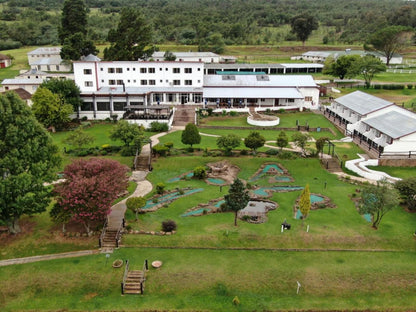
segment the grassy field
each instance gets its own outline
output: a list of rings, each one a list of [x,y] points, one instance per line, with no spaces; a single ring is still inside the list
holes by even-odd
[[[4,312],[25,310],[38,311],[42,310],[99,311],[105,310],[132,311],[243,311],[346,310],[367,309],[375,311],[413,311],[416,300],[416,286],[414,282],[414,254],[405,252],[302,252],[257,250],[205,250],[195,249],[123,248],[110,255],[108,263],[104,254],[72,259],[63,259],[1,268],[0,273],[0,284],[2,291],[0,306]],[[163,267],[157,270],[151,268],[147,276],[144,296],[120,295],[120,285],[124,269],[112,269],[111,264],[116,258],[129,259],[131,268],[141,269],[144,260],[163,260]],[[235,307],[231,302],[236,295],[241,304]],[[300,292],[296,295],[297,281],[301,283]]]

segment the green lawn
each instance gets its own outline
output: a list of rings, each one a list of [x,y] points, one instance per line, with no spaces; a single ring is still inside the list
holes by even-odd
[[[416,176],[416,168],[414,167],[399,167],[379,166],[368,166],[367,168],[378,171],[382,171],[387,173],[388,174],[393,177],[396,177],[404,179]]]
[[[49,310],[87,311],[117,310],[130,311],[224,311],[339,310],[413,311],[416,301],[416,286],[414,282],[414,253],[406,252],[381,253],[367,252],[307,252],[255,250],[224,250],[132,248],[123,248],[114,252],[107,261],[104,254],[34,263],[0,268],[0,286],[2,290],[0,305],[2,311],[32,310],[41,311]],[[110,265],[116,258],[129,259],[131,269],[141,269],[145,259],[163,261],[163,266],[158,270],[150,268],[146,277],[145,292],[144,296],[130,295],[121,296],[120,289],[124,268],[114,270]],[[236,295],[241,304],[235,307],[231,302]],[[296,295],[297,281],[301,284],[300,292]]]

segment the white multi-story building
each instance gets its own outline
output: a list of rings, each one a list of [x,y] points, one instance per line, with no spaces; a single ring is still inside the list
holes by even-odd
[[[171,52],[176,57],[175,61],[178,62],[186,61],[191,62],[216,63],[235,63],[238,58],[231,56],[224,56],[220,55],[210,52]],[[165,51],[157,51],[153,53],[151,58],[155,61],[164,61]]]
[[[319,94],[319,89],[311,76],[305,75],[299,76],[267,75],[256,73],[223,73],[219,75],[204,75],[204,62],[171,62],[157,61],[145,62],[119,61],[111,62],[82,61],[73,63],[75,82],[79,86],[84,103],[78,112],[78,116],[93,119],[103,119],[116,116],[117,118],[138,119],[146,120],[151,119],[168,119],[171,114],[171,108],[177,105],[193,105],[236,108],[241,106],[254,105],[260,107],[277,107],[285,109],[301,109],[305,108],[314,109],[318,108]]]
[[[168,107],[179,104],[186,105],[202,104],[203,68],[203,63],[199,62],[140,62],[121,61],[117,62],[74,62],[74,71],[75,81],[80,89],[84,104],[81,108],[80,117],[96,118],[101,119],[116,115],[120,118],[128,111],[135,111],[153,115],[156,112],[149,113],[149,109],[164,109],[168,112]]]

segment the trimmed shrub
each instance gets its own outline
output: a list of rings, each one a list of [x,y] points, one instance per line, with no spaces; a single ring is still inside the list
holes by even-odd
[[[164,143],[164,146],[168,148],[170,150],[174,145],[174,143],[172,142],[168,142]]]
[[[268,155],[277,155],[279,154],[279,150],[275,149],[268,149],[265,153]]]
[[[167,132],[169,129],[169,127],[167,123],[153,122],[150,125],[149,131],[154,132]]]
[[[163,194],[165,190],[165,186],[166,187],[164,183],[160,182],[161,183],[157,183],[156,186],[156,190],[158,194]]]
[[[248,150],[244,150],[244,149],[240,151],[240,155],[244,156],[247,155],[248,155]]]
[[[198,166],[194,168],[193,175],[196,179],[201,179],[199,180],[205,179],[207,175],[206,168],[203,166]]]
[[[153,147],[152,150],[154,154],[164,157],[166,156],[169,150],[169,148],[164,145],[157,145]]]
[[[234,116],[233,117],[237,115],[237,112],[235,111],[230,111],[229,115],[230,113],[230,116]]]
[[[120,152],[121,156],[135,156],[136,150],[137,149],[133,146],[126,146],[122,148]]]
[[[167,232],[171,232],[176,230],[177,229],[177,225],[175,221],[171,220],[166,220],[162,222],[162,231]]]

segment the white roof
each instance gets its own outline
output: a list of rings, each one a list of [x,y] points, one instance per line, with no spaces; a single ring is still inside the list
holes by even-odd
[[[323,68],[324,66],[323,64],[309,63],[282,63],[279,65],[281,65],[286,68]]]
[[[98,56],[91,54],[90,54],[86,56],[81,56],[81,60],[83,61],[90,62],[100,62],[101,60]]]
[[[373,128],[389,136],[394,139],[396,139],[416,132],[416,114],[413,118],[409,116],[396,111],[392,111],[384,114],[379,115],[375,117],[363,120],[363,123],[367,124]]]
[[[2,83],[2,85],[37,85],[42,84],[44,80],[39,78],[35,79],[4,79]]]
[[[308,75],[252,75],[237,74],[235,75],[204,75],[204,88],[207,87],[273,87],[277,88],[282,87],[317,87],[317,84],[313,80],[312,76]]]
[[[274,98],[300,99],[304,98],[300,92],[295,88],[289,88],[269,87],[265,88],[259,87],[260,88],[234,87],[204,87],[203,94],[203,98]]]
[[[360,91],[356,91],[338,98],[334,101],[340,104],[361,115],[366,115],[370,113],[392,105],[394,105],[394,103],[385,100]]]
[[[211,52],[170,52],[176,56],[176,58],[186,58],[205,57],[219,57],[219,55]],[[153,53],[152,58],[159,58],[164,57],[165,53],[165,51],[158,51]]]
[[[60,54],[61,50],[61,47],[41,47],[27,53],[28,55],[35,54]]]

